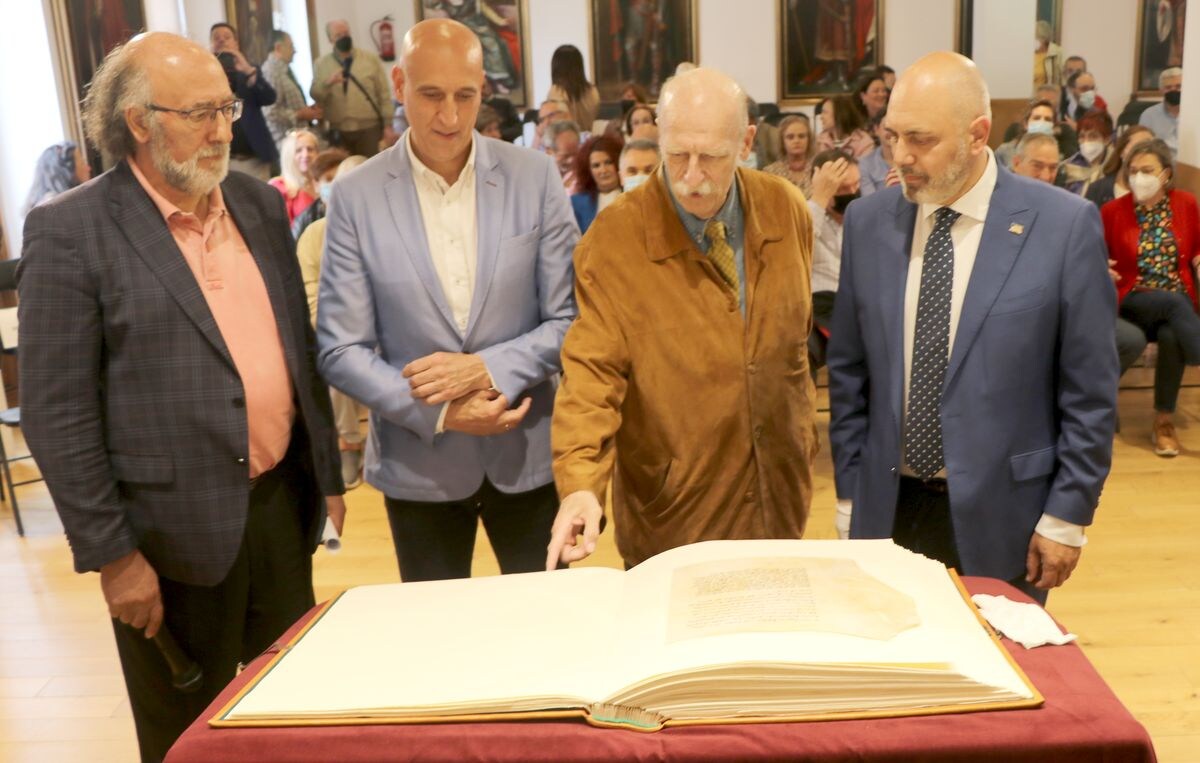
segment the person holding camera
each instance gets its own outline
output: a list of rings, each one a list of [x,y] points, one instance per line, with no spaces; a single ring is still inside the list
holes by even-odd
[[[277,93],[257,66],[250,64],[240,49],[236,28],[225,22],[217,22],[210,29],[210,49],[220,62],[234,94],[243,101],[243,116],[233,124],[233,137],[230,149],[230,169],[240,171],[265,181],[279,173],[279,154],[261,109],[276,103]]]
[[[381,147],[396,143],[396,134],[389,123],[393,111],[392,90],[382,63],[378,56],[368,51],[354,47],[348,23],[344,20],[334,20],[326,23],[326,32],[334,51],[316,60],[310,95],[323,110],[329,125],[329,142],[353,154],[370,157],[378,153]]]

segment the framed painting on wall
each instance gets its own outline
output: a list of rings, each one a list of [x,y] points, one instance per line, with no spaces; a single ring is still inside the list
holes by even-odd
[[[602,101],[618,101],[627,86],[633,82],[646,89],[652,100],[656,100],[662,83],[673,74],[680,63],[698,61],[697,16],[696,0],[591,0],[590,24],[591,28],[592,73]]]
[[[226,0],[226,20],[236,29],[240,50],[252,64],[262,64],[270,52],[270,36],[273,29],[273,4],[271,0]]]
[[[54,58],[61,74],[58,78],[60,102],[69,138],[84,146],[80,106],[89,84],[102,61],[111,50],[145,29],[145,16],[142,0],[54,0],[50,5],[50,19],[54,32]],[[88,146],[87,159],[95,175],[105,169],[100,153]]]
[[[469,27],[479,39],[483,50],[483,66],[485,74],[494,92],[521,108],[531,103],[527,81],[527,63],[528,41],[527,12],[524,0],[416,0],[416,21],[432,18],[451,18]]]
[[[1135,87],[1139,96],[1155,96],[1159,94],[1158,77],[1165,68],[1181,67],[1184,43],[1184,30],[1187,0],[1139,0],[1138,42],[1134,76]]]
[[[881,39],[883,0],[780,0],[779,38],[780,56],[780,102],[811,101],[851,92],[862,75],[883,63]]]

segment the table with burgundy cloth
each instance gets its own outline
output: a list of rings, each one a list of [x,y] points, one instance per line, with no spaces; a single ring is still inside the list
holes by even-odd
[[[881,719],[679,727],[651,733],[592,727],[582,720],[569,720],[411,725],[373,725],[211,729],[206,723],[265,665],[270,655],[260,656],[220,694],[206,712],[186,731],[169,753],[167,763],[218,763],[224,761],[371,761],[588,761],[816,761],[1056,761],[1152,762],[1156,759],[1148,734],[1111,691],[1075,644],[1027,650],[1005,638],[1001,641],[1046,699],[1041,708]],[[964,577],[966,588],[973,593],[1001,594],[1022,602],[1030,599],[1001,581]],[[316,612],[315,608],[284,636],[284,643]]]

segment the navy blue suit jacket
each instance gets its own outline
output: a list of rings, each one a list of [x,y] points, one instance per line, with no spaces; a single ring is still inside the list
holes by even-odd
[[[1090,525],[1111,460],[1118,367],[1114,338],[1115,290],[1108,274],[1101,222],[1095,206],[1076,196],[1000,169],[957,327],[943,391],[941,416],[951,511],[964,574],[1011,579],[1023,574],[1029,540],[1042,513],[1081,525]],[[838,496],[853,499],[851,538],[891,537],[900,478],[904,383],[904,297],[917,205],[906,200],[896,186],[852,203],[845,217],[841,274],[828,352],[831,410],[830,431]]]

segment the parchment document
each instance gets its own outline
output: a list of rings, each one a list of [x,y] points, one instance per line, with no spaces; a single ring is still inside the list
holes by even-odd
[[[867,574],[851,559],[778,557],[770,558],[724,560],[681,567],[673,572],[667,638],[668,642],[725,634],[749,632],[822,631],[877,640],[888,640],[903,631],[921,625],[913,599]]]

